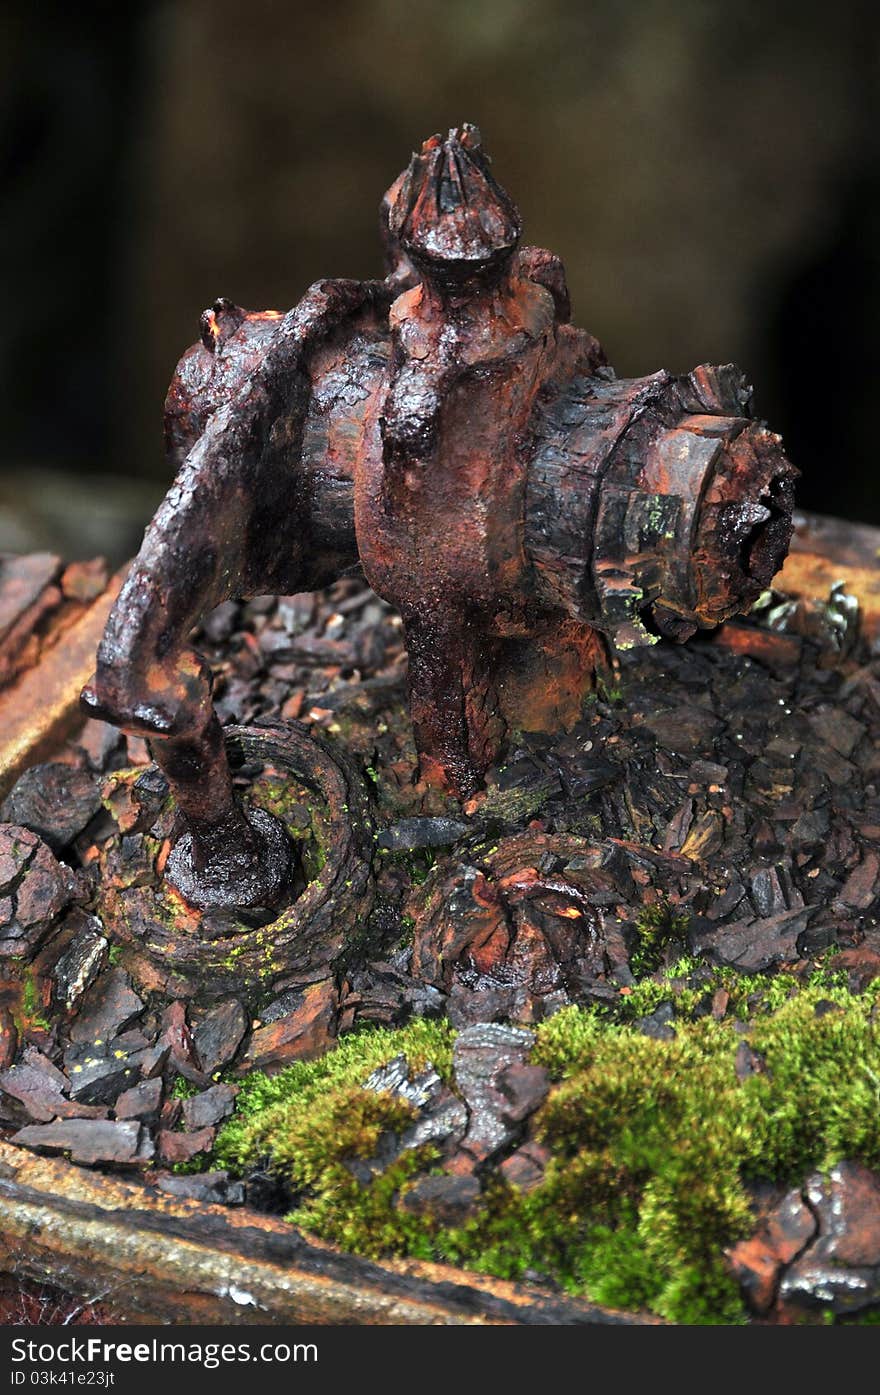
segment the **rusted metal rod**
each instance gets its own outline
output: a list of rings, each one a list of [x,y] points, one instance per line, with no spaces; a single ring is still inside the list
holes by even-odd
[[[166,445],[179,476],[152,523],[107,627],[84,705],[118,724],[147,732],[187,824],[166,874],[192,904],[263,904],[282,894],[288,856],[280,832],[244,813],[236,802],[204,664],[187,648],[188,632],[206,611],[227,597],[318,589],[359,561],[372,588],[401,611],[409,659],[409,698],[423,776],[464,798],[473,794],[510,730],[561,730],[573,724],[605,648],[684,638],[748,608],[779,567],[790,543],[795,472],[778,437],[751,416],[751,391],[734,365],[619,381],[593,336],[571,326],[563,264],[544,249],[520,246],[520,213],[493,177],[476,128],[467,125],[427,141],[381,203],[388,272],[385,282],[320,281],[289,314],[245,311],[222,299],[202,316],[202,336],[178,364],[166,402]]]

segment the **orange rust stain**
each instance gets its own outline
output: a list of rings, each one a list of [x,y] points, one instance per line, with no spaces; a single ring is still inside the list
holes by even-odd
[[[816,553],[796,551],[789,554],[782,569],[774,579],[773,587],[789,595],[814,599],[826,599],[834,583],[842,580],[848,593],[858,598],[863,628],[868,638],[873,638],[880,630],[880,567],[851,566],[839,563]]]

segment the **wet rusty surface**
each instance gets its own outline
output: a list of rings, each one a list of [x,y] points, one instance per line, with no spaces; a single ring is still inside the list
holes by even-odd
[[[15,1273],[87,1296],[106,1290],[112,1294],[114,1317],[143,1322],[204,1323],[223,1325],[314,1323],[319,1324],[587,1324],[657,1324],[658,1319],[610,1311],[596,1305],[431,1264],[369,1262],[306,1239],[282,1221],[242,1207],[237,1210],[180,1199],[141,1184],[95,1174],[57,1159],[39,1158],[0,1142],[0,1227],[14,1257]],[[12,1259],[0,1254],[0,1274]]]
[[[217,715],[255,740],[250,754],[227,726],[235,788],[282,818],[295,846],[291,938],[276,933],[286,914],[194,912],[160,879],[172,835],[166,788],[141,741],[92,722],[19,782],[5,810],[7,849],[0,939],[27,931],[28,946],[10,946],[0,980],[0,1069],[0,1117],[22,1147],[62,1150],[87,1167],[115,1168],[135,1234],[95,1216],[87,1248],[79,1250],[84,1215],[74,1207],[83,1171],[62,1164],[50,1199],[11,1205],[2,1218],[33,1275],[63,1270],[66,1282],[89,1284],[100,1256],[126,1254],[126,1274],[149,1273],[150,1285],[123,1278],[121,1292],[137,1305],[183,1303],[190,1317],[235,1311],[220,1291],[231,1265],[252,1264],[252,1242],[267,1220],[231,1198],[242,1184],[214,1173],[172,1177],[206,1204],[224,1200],[249,1234],[233,1233],[211,1215],[205,1246],[177,1246],[179,1222],[140,1215],[139,1178],[169,1186],[168,1169],[206,1146],[219,1069],[233,1084],[252,1067],[273,1069],[320,1053],[353,1027],[445,1012],[482,1051],[510,1019],[530,1025],[569,1001],[612,1006],[626,1000],[643,913],[666,903],[680,927],[663,963],[685,951],[700,960],[694,985],[715,965],[808,975],[826,949],[855,986],[877,976],[880,821],[876,792],[878,715],[877,650],[873,637],[839,629],[845,596],[773,594],[747,618],[682,647],[666,641],[621,655],[614,696],[600,688],[571,733],[525,740],[487,774],[486,789],[467,811],[415,778],[416,758],[404,701],[400,619],[351,577],[323,593],[231,605],[210,617],[199,636],[217,675]],[[348,875],[335,881],[346,930],[318,905],[323,868],[309,870],[303,819],[323,816],[355,862],[370,860],[370,841],[352,842],[360,808],[375,825],[368,916],[344,901]],[[880,535],[807,519],[798,523],[798,553],[870,570]],[[410,1204],[460,1216],[476,1205],[473,1176],[457,1171],[419,1180]],[[281,707],[303,720],[302,752],[285,767],[264,724]],[[528,1187],[546,1163],[529,1139],[493,1165],[495,1174]],[[792,1271],[800,1292],[832,1271],[809,1260]],[[330,790],[304,762],[324,745],[332,762]],[[526,1097],[541,1084],[504,1066],[505,1089]],[[360,1268],[341,1302],[373,1305]],[[669,1020],[643,1019],[647,1035],[669,1035]],[[182,1104],[173,1091],[179,1075],[198,1093]],[[218,1281],[212,1295],[195,1281],[207,1264]],[[330,933],[312,941],[310,905]],[[282,1275],[262,1271],[268,1305]],[[312,1303],[310,1280],[297,1289],[297,1302]]]
[[[463,800],[474,795],[511,732],[568,730],[610,648],[684,639],[748,608],[777,571],[790,541],[794,471],[777,437],[751,415],[751,390],[735,366],[702,366],[689,375],[617,380],[595,338],[571,325],[563,265],[547,250],[520,246],[521,216],[492,173],[476,127],[466,126],[428,140],[382,201],[382,229],[389,269],[385,281],[322,280],[289,312],[248,312],[222,299],[202,316],[200,341],[181,358],[166,400],[166,446],[179,475],[149,529],[101,642],[95,678],[83,695],[89,713],[145,735],[174,792],[184,828],[165,873],[192,905],[271,906],[284,898],[290,852],[280,831],[246,816],[235,794],[206,662],[188,646],[189,632],[205,613],[228,598],[313,590],[360,564],[370,585],[401,614],[409,662],[407,690],[423,778]]]
[[[94,666],[94,653],[122,584],[120,575],[87,606],[76,606],[77,615],[50,646],[41,651],[37,644],[38,666],[27,667],[4,693],[2,730],[0,734],[0,796],[5,795],[25,769],[50,751],[81,719],[80,692]],[[1,641],[7,653],[5,639]],[[22,652],[16,647],[16,657]]]

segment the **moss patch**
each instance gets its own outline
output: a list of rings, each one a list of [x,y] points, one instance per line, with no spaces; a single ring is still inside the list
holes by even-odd
[[[532,1133],[553,1151],[543,1182],[528,1194],[508,1185],[497,1171],[486,1176],[481,1210],[466,1224],[455,1229],[399,1210],[396,1202],[413,1177],[439,1165],[433,1146],[414,1150],[384,1167],[379,1162],[382,1134],[399,1133],[415,1115],[401,1100],[364,1091],[360,1084],[376,1066],[403,1052],[415,1071],[429,1060],[450,1080],[453,1033],[443,1024],[418,1022],[398,1031],[374,1030],[351,1036],[320,1061],[293,1066],[271,1079],[255,1074],[243,1085],[236,1114],[220,1134],[213,1162],[242,1172],[268,1154],[297,1195],[290,1221],[322,1238],[370,1256],[393,1254],[439,1259],[515,1280],[535,1271],[598,1303],[651,1311],[679,1323],[745,1321],[745,1309],[724,1261],[724,1248],[753,1230],[747,1183],[757,1178],[792,1183],[845,1157],[880,1167],[880,1031],[876,1019],[880,984],[854,996],[833,976],[817,973],[808,983],[788,974],[770,978],[709,974],[683,959],[663,977],[638,984],[613,1011],[566,1009],[538,1027],[533,1059],[548,1068],[555,1086],[532,1122]],[[633,1019],[671,1001],[676,1011],[674,1040],[643,1036]],[[726,1016],[717,1022],[706,1005],[720,987],[729,995]],[[757,1067],[751,1075],[737,1074],[737,1053],[745,1039]],[[348,1165],[355,1158],[373,1160],[372,1180],[359,1182]]]
[[[402,1052],[415,1072],[430,1062],[447,1082],[451,1078],[453,1033],[446,1024],[419,1021],[399,1030],[375,1029],[352,1033],[319,1060],[294,1064],[271,1077],[256,1071],[243,1082],[234,1114],[221,1131],[215,1146],[212,1164],[242,1171],[266,1154],[305,1201],[289,1218],[303,1229],[335,1240],[346,1249],[373,1256],[385,1253],[422,1253],[417,1221],[400,1216],[394,1209],[394,1196],[402,1183],[436,1156],[431,1149],[416,1149],[401,1162],[378,1171],[370,1187],[363,1188],[346,1164],[375,1156],[383,1134],[400,1132],[417,1117],[412,1106],[390,1095],[363,1090],[363,1082],[373,1070]]]
[[[308,882],[317,878],[326,863],[326,854],[320,809],[313,792],[289,775],[270,774],[264,773],[252,786],[249,793],[250,804],[272,814],[283,823],[290,837],[298,846],[303,862],[303,869]]]
[[[630,962],[633,973],[638,978],[657,970],[667,955],[676,950],[680,953],[686,941],[691,916],[682,913],[670,902],[663,900],[644,908],[637,922],[638,942],[631,956]]]
[[[170,1093],[170,1098],[176,1100],[185,1100],[193,1097],[199,1093],[199,1087],[195,1085],[179,1074],[175,1078]]]
[[[36,972],[32,964],[23,964],[21,960],[15,959],[11,963],[20,970],[9,982],[17,982],[19,986],[17,1003],[13,1008],[13,1017],[17,1030],[23,1034],[30,1028],[48,1032],[52,1027],[43,1010],[43,1003]]]
[[[355,1032],[343,1038],[334,1049],[315,1061],[297,1062],[271,1077],[255,1071],[242,1082],[234,1115],[221,1132],[214,1152],[217,1163],[240,1170],[267,1152],[271,1152],[275,1166],[287,1174],[295,1185],[312,1185],[320,1169],[316,1153],[324,1154],[326,1161],[369,1155],[364,1149],[372,1140],[361,1137],[361,1124],[353,1121],[351,1127],[344,1127],[335,1145],[331,1139],[316,1150],[313,1145],[317,1133],[323,1135],[356,1096],[378,1101],[383,1108],[389,1103],[386,1097],[361,1090],[362,1083],[373,1070],[399,1054],[405,1054],[412,1070],[418,1071],[430,1062],[447,1081],[451,1078],[453,1031],[444,1023],[419,1021],[399,1030],[378,1028]],[[388,1116],[400,1122],[395,1105]]]

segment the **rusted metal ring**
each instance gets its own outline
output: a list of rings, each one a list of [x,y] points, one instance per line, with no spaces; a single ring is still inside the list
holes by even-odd
[[[407,910],[414,922],[413,976],[449,995],[446,1009],[454,1023],[502,1018],[517,1021],[536,1021],[567,1003],[595,995],[595,980],[604,978],[604,922],[601,908],[615,883],[607,865],[614,850],[575,835],[531,832],[511,835],[490,849],[476,849],[440,862],[411,898]],[[545,873],[540,869],[547,859],[561,870]]]
[[[135,950],[132,972],[157,986],[156,971],[176,995],[211,1000],[232,992],[248,997],[327,975],[357,923],[369,912],[373,891],[371,864],[374,847],[374,831],[368,795],[360,772],[344,753],[300,724],[267,722],[257,726],[226,728],[224,735],[232,763],[257,760],[292,776],[311,792],[312,835],[317,853],[303,890],[271,920],[232,910],[195,910],[159,879],[154,887],[108,891],[102,909],[108,931]]]

